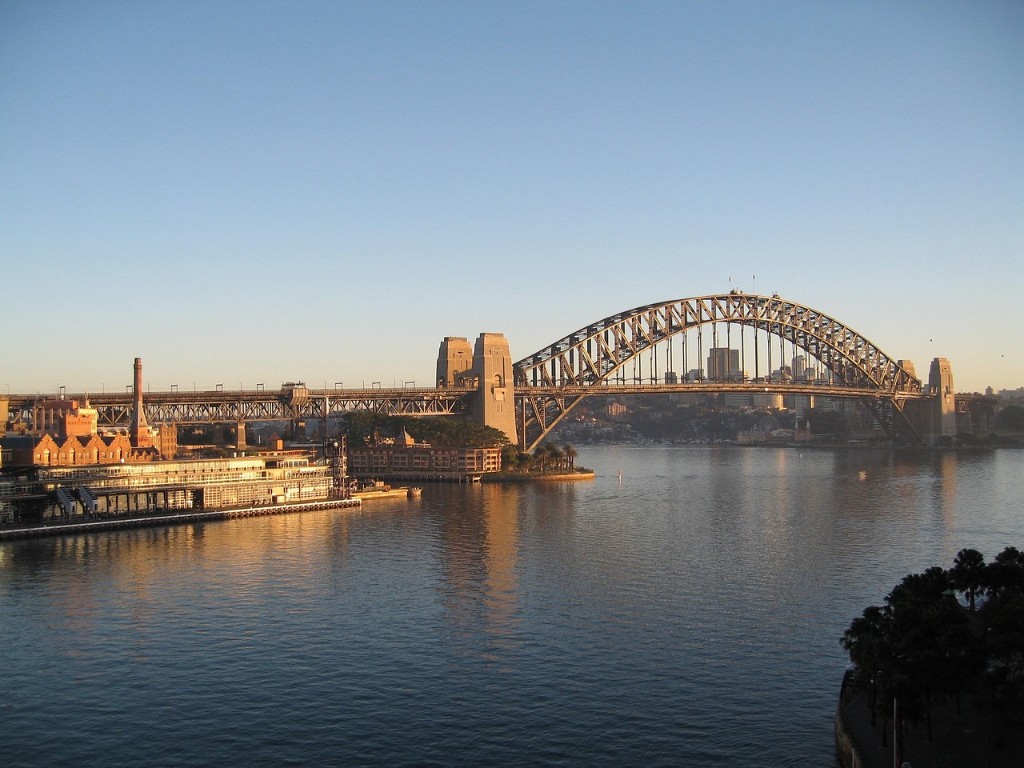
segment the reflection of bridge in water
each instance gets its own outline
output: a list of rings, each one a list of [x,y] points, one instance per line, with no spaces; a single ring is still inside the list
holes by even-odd
[[[482,333],[473,349],[464,337],[447,337],[441,344],[437,366],[437,386],[429,388],[312,389],[302,384],[288,384],[279,389],[147,392],[144,403],[131,392],[87,396],[103,427],[128,428],[138,407],[149,424],[238,424],[240,443],[244,443],[244,424],[252,422],[305,419],[326,421],[358,410],[390,415],[465,415],[506,432],[524,448],[532,449],[579,403],[592,395],[678,393],[781,395],[854,399],[864,404],[880,427],[895,441],[924,442],[956,434],[956,406],[949,363],[940,357],[932,361],[927,385],[923,385],[910,362],[895,359],[851,328],[815,309],[783,299],[735,292],[690,298],[638,307],[589,324],[514,364],[503,335]],[[8,405],[9,420],[30,425],[44,396],[10,395]],[[86,395],[62,395],[85,401]]]

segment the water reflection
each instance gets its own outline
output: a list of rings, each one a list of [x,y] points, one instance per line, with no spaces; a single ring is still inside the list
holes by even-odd
[[[483,488],[483,520],[485,535],[482,549],[485,562],[486,575],[484,597],[486,608],[486,632],[494,643],[507,650],[515,636],[516,617],[518,604],[516,568],[519,545],[518,506],[518,495],[515,491],[507,492],[499,486],[488,485]],[[491,653],[491,660],[499,660],[500,654]]]
[[[483,484],[466,489],[432,489],[430,499],[442,506],[441,557],[444,579],[441,589],[447,620],[465,652],[495,661],[515,643],[518,605],[517,561],[519,549],[519,515],[521,492],[518,488]]]
[[[357,513],[317,513],[0,544],[0,633],[8,685],[2,708],[8,752],[29,756],[35,764],[86,764],[101,753],[109,764],[230,763],[243,754],[255,764],[514,764],[745,766],[831,764],[835,692],[846,661],[837,638],[865,605],[879,602],[901,575],[936,564],[948,565],[959,548],[972,545],[990,557],[1010,543],[1024,549],[1024,456],[739,448],[609,447],[584,451],[598,477],[586,483],[514,486],[427,486],[419,502],[378,502]]]

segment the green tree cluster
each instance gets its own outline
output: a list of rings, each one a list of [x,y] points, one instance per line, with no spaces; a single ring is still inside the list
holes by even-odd
[[[575,470],[575,464],[578,453],[572,445],[567,444],[560,448],[555,443],[547,442],[537,447],[533,454],[522,452],[510,445],[503,448],[502,465],[506,471],[515,472],[546,471],[571,472]]]
[[[982,553],[972,549],[961,549],[949,570],[936,567],[905,577],[886,597],[884,606],[869,606],[847,629],[840,640],[855,666],[851,681],[867,691],[873,724],[878,713],[886,720],[893,716],[893,701],[897,702],[900,718],[916,722],[925,721],[931,739],[931,712],[937,700],[955,698],[958,712],[962,691],[984,689],[986,701],[1017,701],[1024,693],[1024,554],[1009,546],[986,565]],[[964,607],[956,598],[963,595]]]

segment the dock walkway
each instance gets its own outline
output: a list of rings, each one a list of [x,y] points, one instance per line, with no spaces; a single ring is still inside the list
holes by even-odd
[[[233,508],[159,513],[70,522],[46,523],[15,528],[0,528],[0,541],[69,535],[132,528],[168,526],[189,523],[284,514],[331,509],[361,507],[361,500],[357,498],[344,499],[328,499],[306,502],[270,505],[257,505]]]
[[[932,734],[930,739],[926,722],[914,724],[904,722],[903,739],[903,762],[917,768],[1017,768],[1024,764],[1024,740],[1020,726],[1024,710],[1020,704],[995,706],[975,691],[964,691],[959,712],[952,700],[935,701],[932,706]],[[891,768],[894,764],[892,722],[879,716],[873,723],[866,692],[850,684],[846,675],[841,689],[835,721],[838,764],[844,768]]]

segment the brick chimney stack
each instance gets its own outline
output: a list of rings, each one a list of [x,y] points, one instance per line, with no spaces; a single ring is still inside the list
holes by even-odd
[[[147,448],[153,446],[152,435],[145,416],[143,405],[143,390],[142,359],[137,357],[134,361],[133,408],[130,437],[132,445],[136,447]]]

